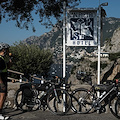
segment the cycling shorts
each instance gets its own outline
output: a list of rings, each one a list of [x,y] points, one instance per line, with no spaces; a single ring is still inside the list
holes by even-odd
[[[7,84],[1,83],[0,84],[0,93],[7,93]]]

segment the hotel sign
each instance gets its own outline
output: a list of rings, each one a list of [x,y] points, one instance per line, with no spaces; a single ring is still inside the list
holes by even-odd
[[[89,9],[81,8],[83,9],[78,9],[72,10],[74,9],[69,9],[67,12],[67,44],[65,45],[70,46],[97,46],[97,9]]]

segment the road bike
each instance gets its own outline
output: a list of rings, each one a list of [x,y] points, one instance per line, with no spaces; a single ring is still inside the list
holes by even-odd
[[[63,85],[64,81],[59,81],[59,82],[54,79],[55,80],[50,80],[44,81],[44,84],[39,84],[31,82],[29,83],[21,84],[19,89],[17,91],[15,95],[15,105],[16,105],[18,109],[20,109],[24,111],[28,111],[40,109],[46,110],[48,107],[51,112],[58,115],[63,115],[67,113],[69,110],[71,106],[71,98],[69,94],[66,90],[61,88]]]
[[[73,107],[75,112],[78,113],[88,113],[93,110],[93,111],[97,111],[97,112],[101,113],[106,111],[106,105],[109,105],[110,110],[113,115],[118,118],[120,118],[120,93],[119,89],[120,83],[118,79],[112,81],[110,80],[109,82],[109,79],[106,83],[97,85],[91,85],[93,86],[89,89],[83,88],[79,88],[72,91],[72,94],[75,98],[75,103],[77,104],[73,104],[74,103],[74,99],[72,99],[72,104]],[[99,91],[100,95],[98,97],[98,93]]]

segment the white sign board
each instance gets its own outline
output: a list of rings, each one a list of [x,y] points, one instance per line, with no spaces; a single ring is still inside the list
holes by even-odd
[[[65,45],[70,46],[97,46],[97,9],[87,9],[83,8],[81,9],[69,9],[67,12],[67,44]]]

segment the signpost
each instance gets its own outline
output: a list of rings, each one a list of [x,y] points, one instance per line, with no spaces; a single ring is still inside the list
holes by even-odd
[[[67,15],[67,44],[65,45],[70,46],[97,46],[97,10],[96,8],[94,9],[83,8],[79,9],[69,9]]]
[[[65,77],[66,69],[66,56],[65,49],[66,45],[69,46],[96,46],[98,45],[97,36],[97,8],[89,8],[73,9],[68,9],[67,14],[67,20],[66,17],[66,10],[65,1],[64,3],[64,11],[63,28],[63,78]],[[66,24],[67,22],[67,26],[66,28]]]
[[[98,46],[98,75],[97,84],[100,84],[100,49],[101,31],[101,6],[107,6],[108,4],[109,3],[104,3],[100,4],[98,8],[86,8],[72,9],[68,9],[67,12],[67,21],[66,18],[66,10],[65,1],[64,3],[64,11],[63,28],[63,77],[65,77],[66,67],[66,61],[65,46],[86,46],[90,47],[93,46]],[[67,22],[67,26],[66,28],[66,24]],[[98,21],[97,19],[98,16]],[[66,29],[67,27],[67,31]],[[97,14],[98,13],[100,14]]]
[[[101,13],[101,6],[107,6],[109,4],[107,3],[104,3],[100,4],[98,8],[99,14],[99,19],[98,23],[99,21],[98,26],[98,77],[97,84],[100,84],[100,58],[101,48],[100,50],[101,47],[100,46],[101,42],[100,44],[101,38],[101,16],[102,18]],[[98,96],[99,98],[100,94],[98,91]]]

